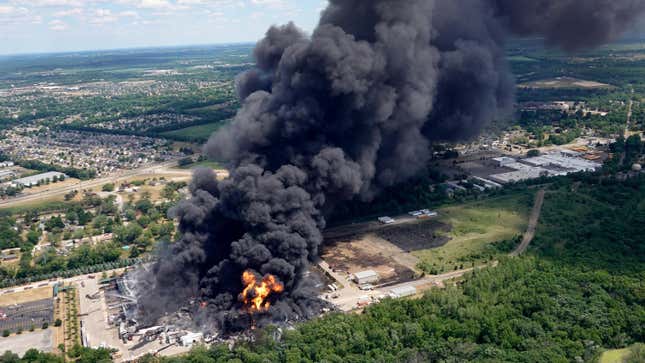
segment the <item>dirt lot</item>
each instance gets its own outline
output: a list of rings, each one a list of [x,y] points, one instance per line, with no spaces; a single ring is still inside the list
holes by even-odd
[[[412,223],[400,225],[396,225],[376,231],[377,236],[393,244],[402,250],[406,252],[422,250],[439,247],[444,245],[450,240],[445,234],[451,230],[449,225],[433,220],[428,220],[417,223]]]
[[[29,188],[24,189],[24,194],[34,194],[39,193],[58,188],[70,187],[72,186],[79,185],[80,180],[72,178],[66,178],[63,182],[51,183],[46,185],[36,186]]]
[[[611,85],[587,80],[583,80],[567,77],[558,77],[556,78],[543,80],[526,83],[518,85],[521,88],[571,88],[595,89],[608,88],[614,88]]]
[[[379,237],[374,232],[352,238],[340,239],[327,243],[323,250],[321,257],[336,271],[343,271],[351,274],[369,269],[377,272],[380,276],[379,285],[405,282],[414,279],[418,272],[416,268],[418,259],[395,245]]]
[[[44,287],[31,289],[23,291],[19,291],[12,293],[7,293],[0,295],[0,306],[4,306],[18,304],[50,298],[53,296],[53,290],[51,286],[47,286],[49,287]]]
[[[46,352],[53,352],[53,333],[51,329],[42,330],[37,328],[34,332],[25,332],[25,333],[4,338],[0,338],[0,353],[9,350],[21,356],[28,350],[34,348]]]
[[[490,175],[504,173],[514,171],[514,169],[503,167],[496,166],[494,160],[484,160],[482,161],[471,161],[460,164],[457,166],[461,169],[466,173],[483,178],[488,178]]]

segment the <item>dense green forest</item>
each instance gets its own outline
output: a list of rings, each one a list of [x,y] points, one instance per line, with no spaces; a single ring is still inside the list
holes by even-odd
[[[72,361],[79,363],[106,363],[112,361],[110,357],[111,351],[102,348],[96,349],[84,348],[80,346],[76,345],[69,350],[66,354],[71,359],[65,359],[64,357],[56,355],[52,353],[46,353],[40,352],[35,349],[30,349],[21,357],[14,353],[10,352],[4,352],[4,354],[0,355],[0,363],[60,363]]]

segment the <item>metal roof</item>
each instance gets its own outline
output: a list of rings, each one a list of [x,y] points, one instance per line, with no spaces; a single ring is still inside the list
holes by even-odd
[[[44,180],[49,178],[51,180],[54,176],[58,177],[66,175],[65,174],[58,172],[47,172],[45,173],[39,174],[23,178],[13,180],[12,183],[17,184],[28,185],[37,184],[39,181]]]
[[[390,290],[391,293],[401,296],[404,295],[416,294],[417,290],[414,286],[409,285],[405,285],[403,286],[397,287]]]
[[[378,273],[372,270],[365,270],[367,271],[363,271],[355,273],[354,276],[358,279],[360,279],[372,277],[378,277]]]

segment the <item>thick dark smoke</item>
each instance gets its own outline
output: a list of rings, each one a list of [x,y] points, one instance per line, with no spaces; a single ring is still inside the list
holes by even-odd
[[[180,204],[173,212],[180,222],[181,239],[167,247],[147,278],[141,279],[141,306],[147,318],[153,319],[186,305],[193,297],[208,303],[197,315],[201,322],[229,330],[247,327],[249,317],[241,307],[238,295],[242,290],[241,275],[246,269],[277,276],[287,290],[275,298],[270,312],[253,317],[261,322],[311,316],[321,307],[305,274],[309,262],[317,256],[327,213],[339,201],[357,198],[368,200],[385,187],[404,181],[426,166],[432,141],[474,138],[488,121],[505,116],[512,108],[514,83],[505,61],[504,40],[510,34],[545,36],[546,43],[568,50],[597,45],[617,37],[643,10],[643,1],[541,0],[331,0],[315,31],[308,37],[292,24],[271,28],[254,50],[257,67],[239,76],[236,86],[243,105],[232,124],[212,136],[205,149],[210,157],[230,161],[231,178],[217,183],[213,172],[202,170],[195,172],[191,199]]]
[[[639,20],[645,11],[645,1],[641,0],[491,0],[496,15],[500,17],[505,25],[518,35],[530,35],[543,36],[547,44],[571,51],[597,46],[615,39],[625,32]]]

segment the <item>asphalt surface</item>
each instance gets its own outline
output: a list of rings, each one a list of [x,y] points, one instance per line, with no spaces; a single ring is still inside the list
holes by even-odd
[[[30,349],[36,349],[40,351],[49,352],[54,351],[54,332],[52,328],[44,330],[37,326],[34,332],[30,332],[26,331],[19,335],[13,335],[9,337],[4,337],[0,339],[0,353],[9,350],[16,354],[22,356]]]
[[[0,207],[10,207],[27,202],[41,200],[45,198],[62,195],[66,194],[74,190],[91,189],[110,183],[114,183],[121,179],[130,178],[142,175],[150,174],[154,174],[157,170],[177,166],[177,160],[174,160],[163,163],[156,164],[133,170],[123,171],[108,177],[86,181],[82,181],[77,184],[69,185],[57,188],[54,184],[51,189],[32,194],[27,194],[12,198],[0,201]]]

